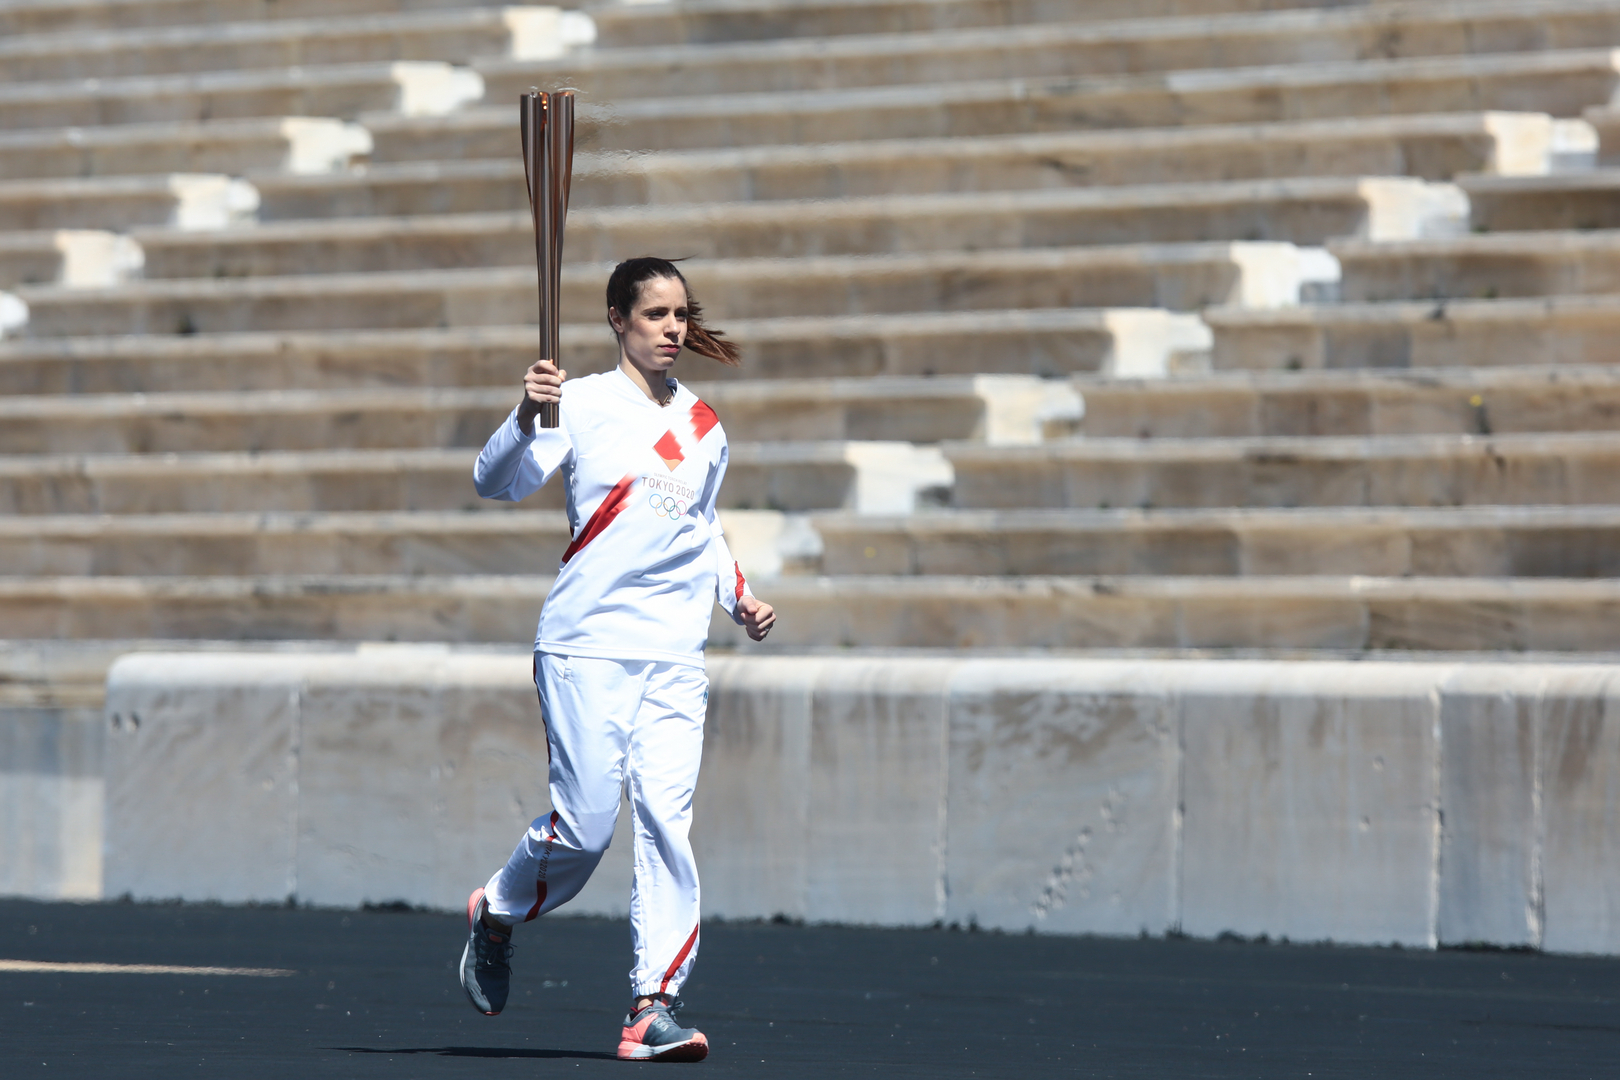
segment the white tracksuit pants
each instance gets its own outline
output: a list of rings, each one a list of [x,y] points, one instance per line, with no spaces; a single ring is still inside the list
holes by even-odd
[[[578,894],[610,844],[626,779],[633,816],[634,874],[630,905],[635,961],[631,976],[633,996],[678,992],[697,957],[700,885],[688,837],[694,789],[700,767],[707,694],[707,676],[700,667],[662,662],[571,657],[537,652],[534,671],[549,745],[551,814],[534,821],[508,861],[485,886],[488,909],[498,920],[513,925],[552,911]]]

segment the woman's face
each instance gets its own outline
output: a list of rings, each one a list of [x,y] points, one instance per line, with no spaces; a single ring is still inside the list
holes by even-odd
[[[679,280],[660,277],[643,282],[636,302],[626,317],[610,307],[609,320],[620,339],[622,351],[632,363],[643,370],[666,371],[672,366],[680,352],[687,329],[687,298],[684,284]]]

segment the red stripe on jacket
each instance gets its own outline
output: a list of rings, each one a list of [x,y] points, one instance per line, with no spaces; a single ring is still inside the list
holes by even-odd
[[[576,538],[571,543],[561,557],[564,565],[575,555],[605,530],[629,504],[629,491],[636,481],[635,475],[626,475],[612,488]]]

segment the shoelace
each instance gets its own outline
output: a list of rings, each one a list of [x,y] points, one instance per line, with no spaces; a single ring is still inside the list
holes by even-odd
[[[479,962],[481,966],[492,967],[496,966],[492,947],[487,953],[481,948]],[[515,955],[516,947],[509,941],[504,945],[499,947],[503,953],[502,961],[508,962]],[[486,948],[493,943],[488,943],[486,938]]]

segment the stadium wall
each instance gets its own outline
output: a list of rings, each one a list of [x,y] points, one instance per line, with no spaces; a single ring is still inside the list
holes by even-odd
[[[898,925],[947,924],[1054,933],[1233,935],[1425,947],[1473,943],[1592,953],[1620,953],[1620,675],[1589,665],[932,658],[711,658],[710,718],[694,825],[708,915]],[[452,909],[505,858],[523,824],[546,811],[544,741],[527,657],[396,646],[343,654],[134,654],[116,663],[107,683],[104,894],[342,905],[395,901]],[[624,818],[612,848],[574,912],[623,914],[630,872]]]

